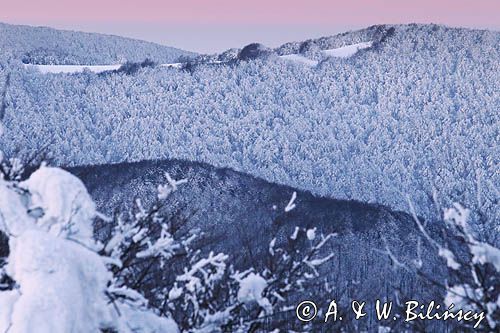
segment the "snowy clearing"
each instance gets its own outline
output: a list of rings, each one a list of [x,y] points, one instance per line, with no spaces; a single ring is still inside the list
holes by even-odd
[[[121,64],[111,65],[44,65],[24,64],[25,69],[29,69],[33,68],[37,70],[43,74],[53,73],[57,74],[58,73],[77,73],[82,72],[86,69],[90,71],[95,73],[99,73],[107,71],[117,70],[122,66]]]
[[[327,56],[332,57],[347,58],[356,54],[359,50],[369,48],[370,48],[374,42],[370,41],[368,42],[364,42],[345,46],[338,48],[326,50],[323,51],[323,54]]]
[[[339,48],[323,50],[321,53],[323,56],[328,57],[347,58],[352,56],[362,49],[370,48],[374,42],[370,41],[344,46]],[[318,65],[319,61],[310,59],[302,55],[298,54],[291,54],[287,55],[284,55],[279,58],[313,67]]]

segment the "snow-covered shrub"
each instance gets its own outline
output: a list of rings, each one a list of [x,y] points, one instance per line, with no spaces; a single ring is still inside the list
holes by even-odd
[[[227,262],[227,257],[222,254],[215,255],[211,253],[205,258],[196,261],[177,278],[177,282],[169,294],[169,306],[175,319],[180,313],[185,317],[177,323],[186,331],[201,332],[218,332],[222,331],[239,332],[253,332],[260,329],[270,330],[280,328],[281,323],[273,319],[275,315],[287,313],[293,309],[295,299],[293,296],[299,294],[319,277],[318,268],[330,259],[332,255],[321,255],[321,249],[333,235],[322,237],[302,252],[299,247],[300,242],[296,239],[290,239],[281,246],[276,246],[276,239],[271,240],[265,266],[259,270],[254,268],[250,268],[244,271],[237,271],[232,265]],[[301,239],[305,240],[305,230],[300,230]]]
[[[111,302],[122,290],[117,289],[113,283],[113,275],[109,265],[121,265],[118,261],[97,253],[103,247],[93,239],[92,224],[96,213],[94,204],[82,183],[76,177],[58,168],[41,167],[25,181],[19,182],[0,179],[0,231],[9,237],[9,253],[1,272],[12,280],[11,286],[0,291],[0,331],[19,332],[63,333],[68,332],[96,332],[107,330],[122,332],[177,332],[177,326],[171,319],[158,317],[152,311],[146,311],[145,303],[120,301]]]
[[[244,332],[271,327],[278,328],[280,323],[272,321],[274,315],[290,311],[293,304],[293,295],[302,290],[319,275],[318,268],[333,256],[324,252],[324,246],[334,235],[324,236],[314,231],[297,228],[286,240],[271,239],[265,264],[261,267],[248,267],[243,270],[236,269],[227,254],[208,251],[200,245],[201,234],[196,230],[183,230],[181,222],[165,216],[166,200],[185,180],[175,180],[166,175],[167,183],[159,186],[157,200],[146,209],[138,199],[132,211],[116,215],[114,221],[98,213],[83,183],[76,177],[61,169],[42,166],[24,181],[0,179],[0,231],[8,237],[7,257],[0,264],[0,331],[19,332],[140,332]],[[94,223],[100,219],[101,225],[94,236]]]
[[[446,286],[446,296],[443,302],[448,306],[453,303],[457,309],[461,308],[478,312],[484,312],[486,319],[479,331],[492,332],[500,328],[500,249],[477,239],[470,227],[469,222],[470,211],[459,204],[455,204],[453,208],[445,209],[443,218],[448,225],[449,235],[459,243],[459,249],[455,250],[451,248],[439,247],[439,255],[445,259],[450,275],[449,285]],[[465,324],[466,328],[474,325]]]

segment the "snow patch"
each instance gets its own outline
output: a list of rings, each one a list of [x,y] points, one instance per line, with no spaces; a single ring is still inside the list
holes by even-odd
[[[317,228],[311,228],[313,229],[308,229],[306,233],[307,238],[312,241],[313,240],[316,238],[316,232]]]
[[[470,246],[471,251],[473,256],[473,263],[480,263],[484,265],[488,263],[493,265],[498,273],[500,270],[500,249],[494,247],[488,244],[484,243],[478,243]]]
[[[323,50],[321,53],[324,57],[328,57],[347,58],[352,56],[360,50],[372,47],[373,43],[372,40],[368,42],[363,42],[332,49]],[[313,67],[319,64],[319,61],[310,59],[302,55],[298,54],[289,54],[280,56],[279,58],[301,64],[311,67]]]
[[[325,56],[332,57],[347,58],[352,56],[358,52],[360,50],[372,47],[373,41],[368,41],[370,42],[364,42],[345,46],[338,48],[326,50],[322,51]]]
[[[454,270],[456,270],[460,269],[461,266],[460,265],[456,260],[454,254],[449,250],[445,248],[440,248],[438,252],[438,255],[444,259],[446,260],[447,264],[448,267]]]

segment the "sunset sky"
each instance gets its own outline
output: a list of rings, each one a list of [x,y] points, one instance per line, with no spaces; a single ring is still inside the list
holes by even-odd
[[[332,0],[285,1],[263,0],[242,1],[216,0],[195,1],[191,0],[88,0],[84,1],[62,0],[0,0],[0,21],[8,23],[51,26],[57,28],[107,33],[133,37],[200,52],[216,52],[232,47],[240,47],[250,42],[257,41],[273,46],[292,40],[300,40],[383,23],[437,23],[453,26],[473,27],[500,30],[500,0],[346,0],[342,1]]]

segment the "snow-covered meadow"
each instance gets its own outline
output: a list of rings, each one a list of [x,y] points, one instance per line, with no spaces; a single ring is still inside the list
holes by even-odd
[[[38,71],[43,74],[68,74],[81,73],[87,70],[94,73],[101,73],[109,71],[115,71],[119,69],[123,66],[123,64],[103,65],[51,65],[29,64],[24,64],[24,68],[28,70],[34,70]],[[160,64],[159,67],[172,68],[180,68],[183,63],[173,63],[169,64]]]

